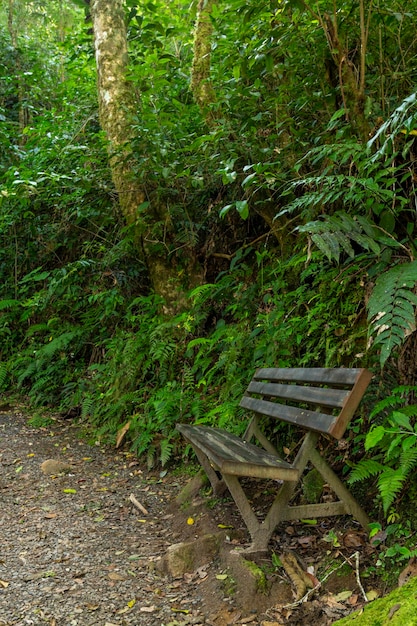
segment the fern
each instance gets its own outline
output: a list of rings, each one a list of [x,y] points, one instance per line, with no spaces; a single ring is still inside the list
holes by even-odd
[[[384,465],[374,459],[363,459],[357,463],[351,473],[348,480],[349,484],[352,484],[360,481],[369,479],[370,477],[375,476],[380,473],[384,471],[385,467]]]
[[[8,375],[8,371],[6,363],[0,362],[0,388],[4,388],[7,380]]]
[[[406,336],[415,330],[415,314],[417,303],[417,296],[413,290],[417,281],[417,260],[408,263],[400,264],[385,272],[378,278],[368,303],[368,318],[371,324],[371,332],[374,336],[374,343],[381,346],[380,357],[380,363],[382,368],[394,349],[400,345]]]
[[[401,132],[409,133],[415,126],[417,118],[417,93],[415,92],[404,99],[400,106],[399,105],[385,123],[384,122],[368,143],[369,148],[378,140],[385,136],[385,138],[380,147],[376,152],[373,158],[374,161],[393,152],[393,144],[394,138],[398,136]]]
[[[172,443],[167,439],[162,439],[160,442],[160,457],[161,465],[164,467],[168,462],[171,458],[174,447]]]
[[[325,216],[319,220],[310,222],[296,229],[300,232],[306,232],[310,234],[313,241],[317,246],[329,259],[338,262],[342,251],[352,258],[356,255],[351,242],[354,242],[365,250],[371,252],[375,255],[379,255],[381,251],[381,245],[396,247],[401,246],[396,240],[385,235],[378,227],[365,217],[359,216],[351,217],[344,212],[339,212],[332,216]]]
[[[84,419],[88,418],[88,417],[94,413],[95,400],[93,396],[87,395],[83,398],[81,405],[81,418]]]
[[[378,488],[381,495],[384,512],[386,515],[395,498],[402,489],[407,476],[403,471],[402,468],[395,469],[387,468],[381,474],[378,479]]]
[[[16,306],[21,306],[21,302],[17,300],[11,299],[7,300],[0,300],[0,310],[11,309],[18,307]]]

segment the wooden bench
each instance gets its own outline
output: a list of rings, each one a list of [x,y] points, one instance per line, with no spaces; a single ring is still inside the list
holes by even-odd
[[[282,521],[350,514],[366,529],[370,520],[342,482],[319,453],[318,440],[321,435],[340,439],[360,402],[372,376],[367,369],[329,368],[263,368],[257,370],[239,405],[253,413],[242,439],[222,429],[198,425],[177,424],[177,428],[192,446],[212,485],[214,493],[220,494],[227,486],[249,531],[252,542],[248,552],[265,552],[276,525]],[[276,448],[262,431],[261,426],[265,418],[282,421],[301,428],[305,433],[297,454],[291,463],[280,458]],[[303,474],[309,463],[316,469],[337,496],[338,501],[313,504],[290,505],[290,501]],[[253,509],[241,483],[242,476],[260,479],[272,479],[277,481],[277,493],[264,519],[260,519]]]

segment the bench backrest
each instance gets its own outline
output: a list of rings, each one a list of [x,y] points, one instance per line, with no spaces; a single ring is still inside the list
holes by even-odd
[[[262,368],[257,370],[239,405],[260,415],[271,417],[311,430],[330,435],[337,439],[342,437],[348,424],[361,400],[372,376],[368,370],[361,368]]]

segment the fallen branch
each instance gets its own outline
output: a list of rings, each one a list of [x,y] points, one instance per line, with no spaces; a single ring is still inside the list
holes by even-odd
[[[148,515],[148,511],[147,510],[136,498],[132,493],[129,497],[130,502],[144,514],[144,515]]]
[[[355,567],[356,581],[366,603],[367,601],[368,603],[368,599],[365,591],[360,579],[359,568],[359,553],[357,550],[350,558],[356,557],[355,558]],[[350,564],[348,559],[346,559],[349,564]]]

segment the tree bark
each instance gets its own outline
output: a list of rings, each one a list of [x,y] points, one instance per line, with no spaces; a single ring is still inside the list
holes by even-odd
[[[215,92],[210,79],[211,53],[211,38],[213,31],[211,16],[212,9],[217,0],[199,0],[197,11],[197,17],[194,35],[194,53],[191,72],[191,88],[194,98],[207,122],[211,123],[215,117],[210,107],[216,100]]]
[[[118,195],[120,207],[127,224],[132,225],[138,221],[138,208],[145,200],[144,190],[136,183],[133,174],[133,165],[134,159],[130,142],[133,138],[132,118],[136,108],[134,93],[127,80],[128,59],[127,40],[123,0],[91,0],[91,15],[93,24],[97,73],[98,98],[100,123],[107,136],[110,166],[113,180]]]
[[[180,272],[173,258],[169,256],[169,247],[166,241],[155,241],[152,231],[155,224],[163,222],[167,242],[175,237],[169,213],[164,206],[150,206],[144,212],[143,205],[147,198],[142,187],[138,184],[135,173],[136,162],[132,147],[132,141],[135,137],[132,122],[138,107],[132,86],[127,79],[128,65],[128,54],[124,7],[124,0],[92,0],[90,6],[94,33],[100,124],[106,135],[108,142],[109,161],[114,185],[118,195],[121,211],[127,224],[133,227],[137,246],[147,267],[153,291],[165,299],[164,311],[169,315],[183,308],[186,300]],[[192,277],[190,284],[198,283],[198,270],[194,272],[189,268],[188,277]]]
[[[25,144],[25,136],[23,132],[29,121],[28,109],[25,103],[25,90],[23,76],[23,70],[20,52],[18,42],[18,28],[15,19],[15,7],[14,0],[8,0],[8,5],[7,24],[13,50],[15,63],[15,75],[17,86],[18,108],[19,130],[20,130],[19,141],[20,146]]]

